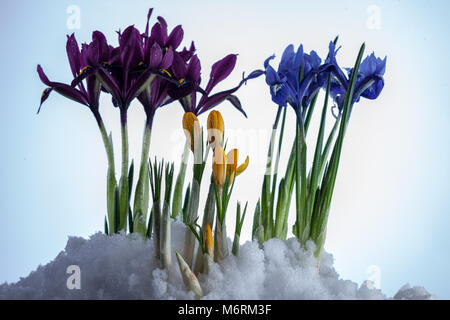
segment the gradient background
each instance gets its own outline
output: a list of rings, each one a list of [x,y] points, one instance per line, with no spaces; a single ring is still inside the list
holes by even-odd
[[[134,24],[143,31],[148,7],[155,7],[152,24],[158,14],[166,17],[170,28],[182,23],[185,31],[184,46],[195,40],[202,66],[204,83],[207,79],[212,63],[229,53],[240,53],[235,71],[218,89],[232,87],[240,80],[242,72],[261,68],[265,58],[274,53],[279,57],[286,45],[303,43],[306,51],[315,50],[324,58],[329,41],[339,34],[340,50],[338,60],[342,66],[352,66],[362,41],[366,41],[366,52],[388,57],[385,89],[377,101],[362,100],[355,108],[347,134],[329,222],[326,250],[334,254],[336,267],[342,278],[360,282],[373,278],[390,297],[405,283],[424,286],[440,298],[450,298],[448,271],[450,267],[450,201],[448,194],[450,183],[449,154],[450,134],[448,128],[450,117],[448,98],[450,3],[446,1],[197,1],[101,1],[73,1],[19,1],[3,3],[0,13],[2,48],[0,53],[2,97],[0,123],[0,210],[2,231],[0,235],[0,281],[13,282],[54,258],[64,247],[69,235],[88,236],[103,229],[103,221],[106,210],[105,195],[106,157],[95,121],[86,107],[52,94],[37,117],[36,112],[43,88],[35,70],[39,62],[51,80],[67,82],[72,79],[65,51],[66,34],[75,32],[79,43],[89,41],[92,30],[102,30],[113,44],[117,43],[115,30]],[[249,153],[252,164],[236,185],[228,216],[229,234],[233,235],[235,200],[248,201],[251,214],[259,194],[270,132],[276,110],[264,81],[261,77],[250,82],[237,92],[249,116],[247,121],[228,104],[221,105],[230,146],[239,147],[242,159]],[[177,103],[158,112],[151,142],[151,155],[179,162],[184,137],[181,128],[182,111]],[[136,102],[130,109],[131,157],[140,160],[140,147],[144,114]],[[102,111],[108,129],[113,131],[116,151],[120,150],[119,119],[107,96],[102,96]],[[71,4],[80,7],[80,29],[70,30],[66,23],[70,15],[66,11]],[[370,27],[371,12],[367,9],[374,4],[379,11],[379,29]],[[285,146],[291,145],[294,115],[290,109]],[[250,240],[251,219],[248,215],[241,240]],[[285,149],[281,164],[283,169],[287,153]]]

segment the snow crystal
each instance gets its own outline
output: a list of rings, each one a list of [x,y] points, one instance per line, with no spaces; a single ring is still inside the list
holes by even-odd
[[[179,271],[174,252],[172,252],[172,264],[168,270],[161,270],[159,260],[155,258],[153,241],[143,240],[140,236],[120,234],[112,236],[96,233],[88,239],[77,237],[69,237],[66,247],[55,259],[44,266],[40,266],[27,277],[21,279],[16,283],[0,285],[0,299],[195,299],[194,293],[186,290]],[[205,294],[204,299],[388,299],[383,293],[366,282],[359,286],[355,282],[341,279],[333,266],[333,256],[324,251],[318,272],[318,264],[313,254],[315,248],[313,243],[308,243],[308,249],[304,250],[295,238],[286,240],[272,239],[266,242],[262,250],[257,243],[248,241],[240,247],[238,256],[231,255],[219,264],[212,264],[208,275],[200,274],[198,278]],[[400,289],[393,299],[433,299],[436,298],[422,287],[410,287],[408,283]],[[186,227],[181,222],[173,222],[172,227],[172,246],[182,253]],[[80,289],[69,289],[67,284],[73,273],[67,273],[68,267],[73,265],[78,266],[80,271]]]

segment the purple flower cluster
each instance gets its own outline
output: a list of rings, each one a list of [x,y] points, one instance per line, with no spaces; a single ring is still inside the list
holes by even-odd
[[[71,70],[74,78],[71,84],[50,81],[39,64],[37,71],[42,82],[48,86],[44,91],[41,98],[41,106],[53,90],[66,97],[89,107],[94,113],[98,114],[100,92],[111,93],[113,104],[125,114],[132,101],[136,98],[140,101],[148,117],[152,118],[158,108],[177,100],[180,102],[185,112],[192,112],[197,115],[205,112],[216,106],[225,100],[229,100],[238,110],[245,114],[239,102],[233,95],[246,80],[262,75],[262,71],[253,72],[249,77],[243,79],[236,87],[213,94],[214,87],[220,82],[228,77],[235,67],[237,54],[230,54],[213,64],[206,88],[201,88],[201,66],[193,41],[189,48],[178,49],[183,39],[184,33],[180,24],[169,33],[167,23],[163,17],[157,17],[157,21],[150,29],[149,23],[153,8],[150,9],[147,18],[146,30],[142,33],[132,25],[128,27],[122,32],[118,32],[118,40],[119,46],[115,47],[108,43],[103,33],[99,31],[93,31],[91,43],[83,43],[80,49],[74,35],[68,36],[66,50]],[[198,91],[202,94],[200,100],[196,100]]]

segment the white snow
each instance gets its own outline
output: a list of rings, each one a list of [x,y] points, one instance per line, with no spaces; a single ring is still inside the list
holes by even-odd
[[[44,266],[40,266],[28,276],[15,283],[0,285],[0,299],[195,299],[194,293],[186,291],[173,251],[172,264],[169,272],[160,268],[160,263],[154,256],[153,241],[145,240],[135,235],[122,235],[107,236],[99,232],[86,239],[78,237],[70,237],[64,250],[52,261]],[[379,289],[370,289],[366,282],[359,286],[354,281],[340,279],[334,268],[332,255],[324,252],[320,266],[320,275],[317,270],[317,260],[313,257],[314,246],[311,242],[308,250],[304,251],[294,237],[285,241],[273,239],[265,243],[264,249],[260,249],[257,243],[249,241],[242,245],[237,257],[231,255],[219,264],[213,264],[208,275],[199,274],[199,280],[205,294],[204,299],[392,299],[385,296]],[[422,287],[410,287],[408,283],[400,289],[393,299],[432,299],[436,298]],[[174,222],[172,226],[172,245],[182,253],[185,229],[181,222]],[[76,265],[80,267],[81,289],[68,289],[67,282],[71,274],[65,273],[70,265]]]

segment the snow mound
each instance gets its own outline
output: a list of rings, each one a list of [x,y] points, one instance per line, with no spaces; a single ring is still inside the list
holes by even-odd
[[[195,299],[194,293],[185,289],[173,251],[172,264],[169,271],[160,269],[160,262],[155,258],[153,241],[147,241],[136,235],[121,235],[108,236],[97,232],[88,239],[77,237],[69,237],[66,247],[54,260],[44,266],[40,266],[27,277],[21,279],[16,283],[0,285],[0,299]],[[199,280],[205,294],[204,299],[387,299],[379,289],[373,289],[366,282],[360,286],[352,281],[340,279],[334,268],[332,255],[324,252],[318,274],[316,260],[313,255],[315,245],[311,243],[307,250],[302,249],[295,237],[284,241],[275,238],[265,243],[264,249],[260,249],[256,242],[247,242],[241,246],[237,257],[231,255],[219,264],[213,264],[208,275],[199,274]],[[408,283],[399,290],[393,299],[433,299],[436,298],[421,287],[410,287]],[[172,227],[172,246],[182,253],[185,227],[181,222],[173,222]],[[79,267],[80,275],[79,289],[72,286],[74,264]]]

